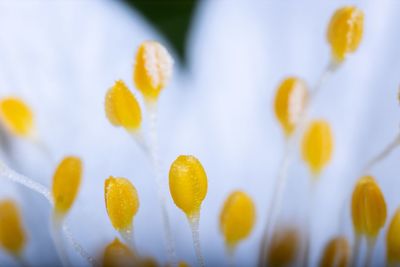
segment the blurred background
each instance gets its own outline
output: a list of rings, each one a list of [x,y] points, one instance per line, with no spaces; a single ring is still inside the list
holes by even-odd
[[[160,148],[165,176],[164,185],[178,258],[196,266],[190,230],[184,214],[176,207],[169,196],[167,176],[170,165],[179,154],[192,154],[199,158],[207,172],[209,184],[208,193],[202,205],[200,224],[200,238],[206,266],[227,266],[229,262],[218,222],[222,204],[230,192],[239,188],[248,193],[256,203],[257,219],[252,235],[238,246],[235,257],[236,266],[255,266],[268,206],[285,145],[284,135],[273,113],[273,101],[276,89],[282,79],[290,75],[301,76],[312,88],[330,60],[330,48],[326,40],[326,30],[329,20],[336,9],[345,5],[355,5],[365,12],[365,33],[360,47],[326,83],[311,109],[311,118],[323,118],[331,124],[335,139],[334,156],[317,183],[312,215],[308,216],[310,201],[310,173],[298,153],[290,166],[289,177],[279,222],[297,225],[303,229],[310,223],[311,235],[311,265],[316,267],[326,242],[340,234],[346,236],[351,244],[354,238],[349,208],[351,192],[364,164],[394,138],[399,130],[399,108],[397,100],[400,68],[400,29],[400,2],[395,0],[373,1],[271,1],[255,0],[147,1],[141,0],[113,1],[0,1],[0,96],[18,96],[28,103],[34,112],[38,133],[50,149],[55,161],[50,163],[34,145],[5,133],[1,158],[16,170],[48,186],[57,163],[67,154],[79,155],[84,161],[84,179],[76,202],[67,219],[74,236],[91,254],[101,259],[102,248],[119,235],[111,226],[104,205],[104,180],[111,175],[129,178],[137,188],[141,204],[134,223],[134,235],[139,253],[157,258],[158,263],[166,263],[161,219],[151,167],[139,148],[123,130],[110,125],[104,114],[104,96],[115,80],[123,79],[144,105],[132,81],[132,68],[137,47],[143,40],[157,40],[168,48],[175,61],[173,80],[161,95],[159,105],[159,126]],[[17,200],[22,210],[28,241],[24,256],[31,266],[53,266],[60,264],[48,232],[49,205],[39,195],[3,180],[0,187],[0,198],[10,197]],[[400,203],[398,158],[400,151],[395,151],[389,158],[372,170],[386,198],[389,220]],[[378,237],[372,265],[379,266],[385,263],[385,227]],[[0,251],[0,266],[18,266],[6,252]],[[68,246],[68,253],[75,267],[88,265]],[[365,258],[365,245],[361,254]]]

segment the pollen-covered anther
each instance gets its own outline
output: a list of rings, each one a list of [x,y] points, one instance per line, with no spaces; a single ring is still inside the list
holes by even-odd
[[[334,266],[345,267],[350,266],[350,259],[351,255],[350,246],[346,238],[344,237],[336,237],[329,241],[324,250],[319,264],[320,267],[336,267]]]
[[[286,136],[290,136],[294,131],[300,119],[307,104],[308,98],[308,91],[306,83],[302,79],[295,77],[289,77],[282,81],[277,90],[275,98],[274,103],[275,114],[284,131]]]
[[[81,159],[78,157],[72,156],[68,156],[63,159],[59,164],[53,176],[52,194],[54,201],[54,208],[55,212],[59,215],[65,215],[69,211],[73,204],[75,200],[79,190],[81,182],[83,165]]]
[[[137,263],[135,254],[128,246],[121,242],[117,238],[105,248],[103,254],[103,267],[125,267],[136,266],[138,265],[134,265]]]
[[[267,259],[267,266],[273,266],[278,267],[291,266],[296,260],[298,256],[300,248],[300,237],[298,232],[295,228],[289,227],[279,228],[274,234],[268,248]]]
[[[356,51],[361,41],[363,35],[364,23],[364,13],[359,9],[353,6],[347,6],[337,10],[332,17],[328,27],[327,36],[328,41],[331,46],[332,55],[333,59],[337,62],[341,62],[345,59],[347,54],[351,53]]]
[[[24,137],[34,137],[35,132],[34,125],[34,118],[33,113],[30,108],[26,103],[20,99],[15,97],[8,97],[0,100],[0,118],[3,124],[10,133],[17,136]]]
[[[333,150],[334,145],[332,132],[329,123],[323,120],[316,120],[311,122],[308,128],[304,134],[302,142],[302,155],[303,159],[309,167],[313,175],[317,176],[329,162],[332,156]]]
[[[205,197],[207,192],[207,177],[204,169],[199,160],[193,156],[181,155],[171,165],[169,173],[169,184],[170,192],[174,202],[188,217],[197,216],[200,210],[201,204]]]
[[[141,92],[146,99],[154,101],[158,98],[159,94],[169,81],[172,75],[173,67],[173,59],[165,48],[160,43],[153,41],[144,41],[139,47],[136,56],[134,68],[133,79],[136,86]]]
[[[248,237],[253,229],[255,222],[256,215],[255,206],[251,198],[245,193],[241,191],[234,191],[229,195],[224,204],[220,214],[220,229],[225,239],[225,243],[227,244],[228,248],[232,249],[241,241]]]
[[[105,102],[105,109],[106,115],[111,124],[122,127],[129,131],[135,131],[139,129],[141,125],[142,119],[141,109],[139,103],[135,97],[123,81],[120,80],[115,82],[114,86],[109,89],[106,95]]]
[[[357,235],[364,235],[372,239],[376,238],[380,230],[385,224],[387,213],[386,203],[382,192],[373,177],[369,176],[364,176],[358,180],[352,195],[352,218],[355,231]]]
[[[398,208],[393,216],[387,231],[386,238],[386,248],[387,260],[389,264],[399,264],[400,262],[400,208]]]
[[[114,228],[119,231],[129,231],[132,227],[133,219],[137,212],[139,207],[139,200],[138,195],[136,189],[128,179],[118,177],[118,178],[110,176],[105,182],[104,191],[105,189],[105,202],[108,215]]]
[[[26,235],[24,230],[20,213],[18,208],[16,204],[13,200],[8,199],[0,201],[0,245],[7,251],[12,254],[16,256],[20,256],[25,246],[26,242]]]

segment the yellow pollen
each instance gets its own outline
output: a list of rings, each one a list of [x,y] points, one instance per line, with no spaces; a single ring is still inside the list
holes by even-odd
[[[170,192],[175,204],[189,217],[197,215],[200,210],[201,204],[205,197],[207,192],[207,176],[199,160],[193,156],[180,155],[172,164],[169,173],[169,184]]]
[[[371,176],[365,176],[360,178],[356,185],[352,195],[352,218],[355,231],[357,235],[365,235],[370,238],[375,238],[385,223],[387,214],[387,210],[384,197],[378,185]]]
[[[5,127],[8,129],[11,134],[22,137],[31,137],[34,133],[34,121],[33,114],[30,108],[20,99],[13,97],[8,97],[0,100],[0,118]]]
[[[255,206],[252,200],[246,193],[239,191],[235,191],[229,195],[224,204],[220,214],[220,229],[225,238],[225,241],[229,248],[233,248],[242,240],[248,237],[254,227],[256,215]]]
[[[117,238],[105,248],[103,255],[103,267],[126,267],[137,266],[135,265],[136,261],[136,258],[134,253],[129,247],[122,243]]]
[[[333,151],[333,138],[330,126],[326,121],[322,120],[316,120],[311,122],[303,137],[302,144],[302,155],[303,159],[308,165],[310,169],[314,176],[318,176],[323,169],[331,159]]]
[[[134,68],[133,79],[136,86],[147,100],[156,101],[161,91],[168,83],[172,75],[173,61],[167,50],[160,44],[154,41],[145,41],[139,46],[136,57]]]
[[[296,259],[300,248],[300,238],[298,233],[295,228],[285,228],[283,229],[279,229],[274,233],[270,244],[268,249],[267,266],[280,267],[290,266]]]
[[[390,223],[388,230],[387,229],[386,241],[387,259],[389,263],[397,264],[400,263],[400,208],[398,208],[393,216],[393,217]]]
[[[350,250],[350,245],[345,237],[338,237],[331,240],[326,246],[322,255],[319,266],[322,267],[345,267],[349,266],[351,253]]]
[[[120,81],[115,82],[114,87],[110,88],[106,95],[105,102],[105,109],[106,115],[111,124],[115,126],[120,126],[124,128],[129,131],[134,131],[139,129],[141,125],[142,119],[141,111],[140,106],[136,98],[128,88],[123,81],[119,80]]]
[[[11,200],[4,200],[0,202],[0,245],[6,250],[10,253],[16,256],[20,256],[25,246],[26,242],[26,237],[25,232],[23,228],[21,216],[17,206],[15,202]]]
[[[132,226],[133,219],[138,210],[139,206],[139,200],[138,195],[136,189],[128,179],[124,178],[117,178],[110,176],[105,182],[105,202],[108,215],[114,228],[119,231],[122,230],[130,230]]]
[[[347,6],[337,10],[332,17],[328,27],[327,36],[328,41],[331,46],[332,56],[335,61],[341,62],[345,59],[347,54],[351,53],[356,51],[361,41],[363,35],[364,21],[364,13],[356,7],[352,6]]]
[[[60,215],[65,215],[69,211],[73,204],[78,193],[81,181],[82,175],[82,163],[80,157],[68,156],[63,159],[59,164],[53,176],[52,194],[54,201],[54,208],[56,212]]]
[[[308,98],[308,91],[306,83],[302,79],[295,77],[289,77],[282,81],[277,90],[274,102],[275,114],[283,129],[286,136],[290,136],[294,131],[296,126],[299,121],[304,110],[306,106]]]

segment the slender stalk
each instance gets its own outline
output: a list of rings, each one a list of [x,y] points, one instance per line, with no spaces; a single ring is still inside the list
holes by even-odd
[[[136,251],[134,242],[133,233],[133,227],[129,228],[131,229],[120,230],[119,232],[121,236],[123,239],[133,251]]]
[[[15,255],[14,257],[16,261],[21,267],[26,267],[30,266],[27,261],[26,261],[22,255]]]
[[[153,103],[147,102],[146,104],[149,117],[150,121],[150,129],[149,133],[150,137],[150,146],[149,144],[151,160],[155,173],[155,179],[157,187],[158,196],[160,203],[163,222],[163,226],[164,230],[168,256],[169,260],[174,267],[176,264],[176,260],[175,249],[172,237],[172,233],[169,218],[168,212],[166,207],[166,203],[164,191],[162,184],[162,165],[159,152],[158,138],[157,119],[157,103]]]
[[[63,231],[65,236],[67,239],[72,245],[75,251],[83,258],[92,266],[94,267],[98,267],[101,265],[85,250],[73,236],[73,235],[68,225],[64,222],[62,226]]]
[[[352,262],[351,266],[357,266],[358,262],[359,255],[360,251],[361,241],[361,236],[357,234],[356,234],[354,242],[352,252],[353,250],[352,258]]]
[[[317,95],[330,76],[335,72],[339,65],[333,61],[331,61],[324,70],[317,82],[313,90],[310,92],[308,101],[293,134],[288,141],[282,160],[279,167],[272,198],[267,211],[267,223],[264,230],[259,257],[258,267],[265,266],[267,261],[267,254],[268,238],[271,234],[273,223],[274,220],[279,213],[287,178],[287,174],[293,152],[297,146],[299,140],[307,124],[307,120],[309,111],[309,108]]]
[[[46,187],[35,181],[27,177],[16,172],[10,168],[2,162],[0,162],[0,177],[3,177],[11,181],[19,184],[43,196],[49,203],[52,207],[54,204],[54,202],[50,192]],[[99,266],[95,260],[85,251],[79,243],[75,241],[72,234],[69,229],[66,225],[61,225],[61,226],[65,233],[67,238],[73,246],[74,250],[80,255],[88,261],[91,265],[96,267]],[[55,225],[52,217],[52,226],[52,232]]]
[[[199,221],[200,219],[199,214],[198,214],[188,217],[188,218],[192,234],[194,248],[199,267],[205,267],[204,260],[201,250],[201,247],[199,235]]]
[[[56,250],[58,255],[59,255],[63,267],[68,267],[72,266],[68,258],[67,252],[65,247],[64,245],[62,233],[62,218],[60,218],[57,214],[53,213],[51,219],[51,233]]]
[[[309,202],[309,206],[307,220],[308,233],[308,237],[306,245],[307,245],[306,252],[306,258],[305,263],[306,261],[306,266],[312,266],[311,263],[311,253],[312,233],[312,219],[311,219],[315,211],[316,190],[317,182],[316,178],[315,177],[311,177],[310,195]]]
[[[390,155],[400,144],[400,131],[391,142],[378,154],[369,161],[366,165],[363,170],[364,170],[363,173],[368,173],[374,166],[382,161]]]
[[[367,254],[366,258],[365,267],[370,267],[372,263],[373,258],[373,254],[376,242],[376,239],[374,238],[368,238],[367,241]]]

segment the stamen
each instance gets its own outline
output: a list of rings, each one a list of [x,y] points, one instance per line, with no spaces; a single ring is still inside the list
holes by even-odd
[[[385,199],[378,185],[372,176],[365,176],[360,178],[356,185],[352,195],[352,218],[355,231],[357,235],[364,235],[370,238],[376,238],[380,230],[385,224],[387,213]]]
[[[302,79],[295,77],[287,77],[279,86],[275,98],[274,104],[275,110],[275,114],[283,129],[287,137],[290,137],[293,133],[297,124],[298,124],[302,114],[306,106],[308,97],[308,91],[306,83]]]
[[[137,261],[137,257],[133,251],[127,246],[119,241],[120,240],[116,238],[115,240],[106,247],[103,253],[103,267],[125,267],[136,266]]]
[[[154,41],[145,41],[139,46],[136,57],[134,68],[133,79],[136,86],[147,100],[153,102],[157,100],[161,91],[167,84],[172,76],[173,60],[166,49],[160,44]]]
[[[15,97],[8,97],[0,100],[0,118],[5,127],[9,130],[10,133],[16,136],[27,138],[34,136],[34,119],[33,114],[31,110],[22,100]]]
[[[353,224],[356,236],[353,261],[354,267],[357,263],[360,243],[360,238],[363,236],[367,237],[368,242],[366,264],[369,265],[372,259],[372,255],[376,240],[380,230],[385,224],[387,213],[386,203],[383,195],[378,185],[372,176],[365,176],[360,178],[356,185],[352,195],[352,199],[351,208]]]
[[[195,250],[199,265],[204,267],[204,260],[201,252],[198,227],[199,227],[200,212],[201,204],[207,193],[207,177],[203,167],[198,159],[193,156],[181,155],[172,164],[169,173],[169,186],[171,195],[176,206],[182,210],[186,215],[189,221],[191,228]]]
[[[350,266],[350,256],[351,258],[350,245],[345,237],[336,237],[329,241],[327,245],[326,245],[319,263],[319,267],[332,267],[339,266],[343,267]]]
[[[245,193],[241,191],[234,191],[229,195],[224,204],[220,214],[220,229],[225,239],[225,242],[227,246],[229,251],[233,252],[238,243],[248,237],[252,231],[255,223],[256,215],[255,206],[251,198]]]
[[[395,265],[400,263],[400,208],[398,208],[393,216],[387,231],[386,238],[386,244],[387,266],[390,266]]]
[[[330,126],[326,121],[320,120],[315,121],[311,122],[303,137],[302,144],[302,153],[303,159],[308,165],[312,174],[316,177],[320,174],[323,169],[331,159],[333,150],[333,138]]]
[[[114,86],[110,88],[106,95],[105,102],[105,107],[106,115],[111,124],[115,126],[120,126],[125,128],[129,132],[136,132],[141,126],[142,118],[140,105],[134,96],[122,80],[120,80],[115,82]]]
[[[136,189],[128,179],[124,178],[117,178],[110,176],[105,182],[105,202],[108,215],[114,228],[120,232],[123,238],[133,247],[132,231],[132,227],[133,219],[137,212],[139,207],[139,200],[138,195]]]
[[[17,183],[43,196],[47,200],[51,206],[54,206],[53,198],[50,192],[46,187],[35,181],[27,177],[16,172],[0,161],[0,176],[8,179],[13,182]],[[74,250],[92,265],[96,267],[99,266],[94,258],[90,256],[88,252],[75,240],[66,223],[64,222],[62,226],[64,233],[70,242],[73,246]]]
[[[357,8],[353,6],[347,6],[337,10],[332,17],[328,27],[327,36],[328,41],[331,46],[333,60],[338,62],[342,62],[346,58],[347,54],[351,53],[356,51],[361,41],[363,35],[364,21],[364,15],[362,11]]]
[[[0,201],[0,245],[7,251],[13,255],[17,258],[21,258],[22,251],[24,250],[26,243],[26,235],[23,226],[20,212],[17,205],[12,199],[8,199]]]
[[[78,193],[81,181],[82,175],[82,163],[79,157],[69,156],[63,159],[59,164],[54,174],[53,178],[52,193],[54,201],[54,209],[57,215],[63,216],[69,211],[73,204]]]
[[[289,266],[295,261],[298,256],[300,248],[300,238],[298,233],[296,229],[291,227],[287,228],[283,228],[279,229],[274,233],[270,244],[268,248],[267,259],[267,265],[265,266],[269,266],[280,267]]]

